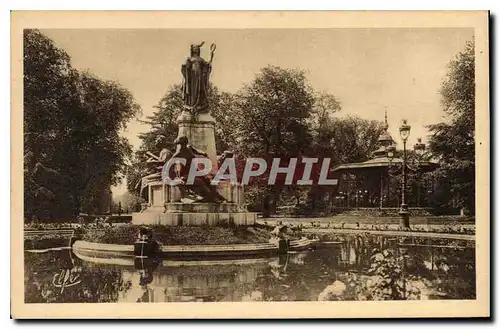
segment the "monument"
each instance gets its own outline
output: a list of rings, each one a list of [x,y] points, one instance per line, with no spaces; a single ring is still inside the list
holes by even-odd
[[[209,79],[212,67],[212,63],[216,47],[213,43],[210,48],[211,52],[209,63],[200,56],[204,41],[199,45],[191,45],[190,55],[182,66],[181,70],[183,78],[182,89],[184,104],[184,108],[177,120],[179,128],[179,132],[178,136],[186,136],[191,144],[195,147],[206,152],[213,165],[212,171],[214,174],[216,170],[217,156],[215,146],[215,119],[210,115],[208,107],[208,95]]]
[[[211,180],[218,168],[217,150],[215,144],[215,119],[209,114],[208,93],[209,81],[216,45],[212,44],[210,48],[210,60],[206,61],[201,56],[202,43],[198,45],[191,45],[190,54],[181,68],[183,80],[182,85],[183,106],[182,111],[177,119],[178,127],[178,136],[175,142],[177,151],[172,155],[163,150],[159,156],[149,153],[151,157],[148,161],[154,164],[153,173],[150,173],[141,180],[141,188],[147,201],[142,207],[141,211],[132,214],[132,224],[139,225],[201,226],[216,226],[251,225],[255,224],[256,214],[247,212],[244,203],[243,185],[229,181],[221,181],[215,185],[211,185]],[[197,157],[205,157],[211,160],[212,166],[209,176],[197,177],[191,184],[185,180],[192,160]],[[171,173],[161,171],[168,161],[167,156],[171,159],[181,158],[187,161],[184,165],[177,164],[165,166],[173,169],[173,174],[180,183],[176,185],[167,184],[163,176]],[[225,151],[222,158],[232,157],[232,152]]]

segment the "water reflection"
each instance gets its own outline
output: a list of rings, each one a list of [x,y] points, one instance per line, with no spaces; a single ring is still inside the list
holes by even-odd
[[[122,294],[119,301],[128,302],[177,302],[200,301],[240,301],[247,292],[249,292],[259,273],[269,265],[270,259],[256,259],[252,260],[244,260],[206,261],[202,262],[190,261],[185,262],[179,261],[135,261],[134,267],[123,267],[123,279],[139,283]]]
[[[129,289],[133,282],[123,281],[121,269],[115,267],[103,266],[97,266],[91,263],[85,263],[73,257],[69,250],[49,252],[42,254],[25,253],[25,303],[64,303],[73,302],[78,303],[89,302],[93,303],[98,302],[114,302],[118,301],[119,292]],[[71,273],[71,277],[65,277]],[[61,278],[61,274],[65,275]]]
[[[228,301],[315,301],[320,296],[334,295],[335,300],[351,300],[360,299],[359,287],[370,283],[372,278],[369,269],[374,260],[372,256],[384,250],[391,250],[395,261],[404,259],[403,270],[408,277],[416,278],[426,285],[425,298],[456,299],[475,299],[475,270],[474,247],[464,242],[450,242],[436,240],[416,241],[398,238],[364,235],[337,235],[320,238],[339,242],[328,248],[261,259],[213,260],[195,261],[112,259],[79,259],[67,251],[50,252],[42,254],[25,253],[25,301],[29,303],[100,302],[205,302]]]

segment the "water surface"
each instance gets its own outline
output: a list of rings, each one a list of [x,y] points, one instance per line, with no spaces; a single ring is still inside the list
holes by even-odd
[[[317,301],[322,292],[342,287],[339,292],[334,293],[333,300],[363,300],[362,292],[373,283],[373,274],[369,270],[380,254],[392,255],[389,260],[401,268],[404,280],[410,280],[420,291],[418,299],[475,299],[475,248],[470,242],[448,240],[397,238],[369,235],[331,235],[320,238],[339,242],[326,248],[267,258],[183,260],[135,261],[131,259],[103,259],[81,260],[69,250],[59,250],[40,253],[25,252],[25,299],[26,303],[136,302],[247,301]],[[403,295],[393,299],[407,298],[406,291]],[[396,271],[388,274],[390,278]]]

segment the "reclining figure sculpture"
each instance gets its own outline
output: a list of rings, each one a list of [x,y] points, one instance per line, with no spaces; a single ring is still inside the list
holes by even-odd
[[[185,163],[183,164],[177,161],[173,164],[175,179],[179,184],[177,184],[181,192],[181,195],[185,196],[190,193],[200,197],[195,201],[202,202],[221,203],[227,201],[217,191],[215,186],[211,184],[212,175],[196,176],[192,183],[188,182],[188,175],[194,158],[199,157],[209,157],[205,152],[199,150],[188,144],[188,139],[184,136],[179,136],[174,143],[177,145],[177,149],[170,161],[175,161],[175,159],[185,159]],[[166,168],[170,168],[171,164],[167,163]],[[170,175],[170,172],[165,174]]]

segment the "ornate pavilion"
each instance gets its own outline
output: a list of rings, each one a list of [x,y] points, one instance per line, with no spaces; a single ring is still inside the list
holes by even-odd
[[[360,163],[351,163],[338,165],[332,169],[336,177],[339,177],[338,193],[333,198],[333,205],[337,208],[351,209],[356,208],[396,208],[400,206],[401,200],[403,156],[403,150],[396,150],[396,144],[388,130],[387,115],[386,111],[384,129],[377,141],[378,148],[372,153],[371,159]],[[407,201],[410,207],[426,207],[428,202],[427,196],[433,191],[433,183],[422,179],[425,174],[433,171],[439,167],[438,163],[429,159],[424,152],[426,148],[419,137],[413,151],[407,151],[408,157],[412,157],[414,161],[407,161],[407,169],[412,175],[413,179],[407,190]]]

